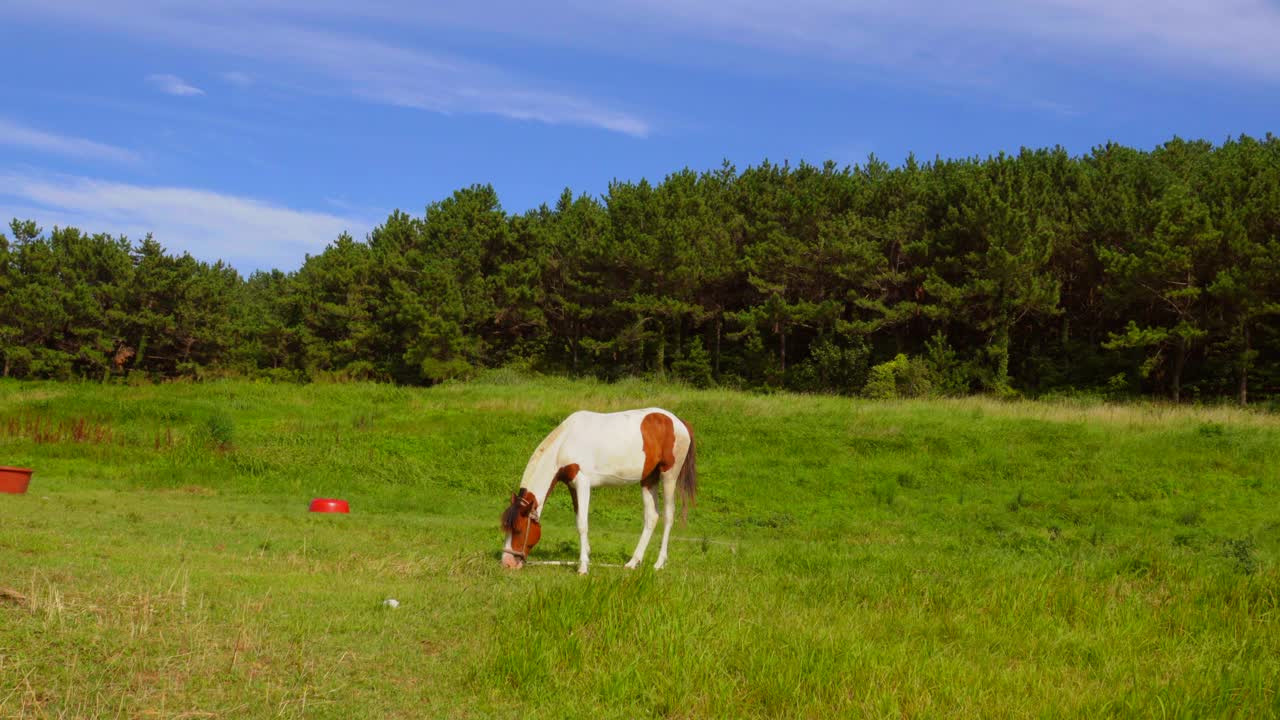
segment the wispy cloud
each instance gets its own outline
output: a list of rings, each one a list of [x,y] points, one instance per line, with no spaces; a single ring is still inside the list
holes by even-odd
[[[255,78],[247,73],[236,71],[220,72],[219,77],[229,84],[239,87],[247,87],[252,86],[255,82]]]
[[[153,74],[146,77],[149,83],[164,93],[177,96],[197,96],[205,94],[204,90],[187,83],[177,76],[170,74]]]
[[[1042,99],[1038,99],[1031,102],[1032,107],[1038,110],[1062,117],[1066,118],[1077,117],[1083,114],[1080,110],[1068,104]]]
[[[443,113],[480,113],[547,123],[596,127],[643,138],[652,130],[649,123],[637,115],[612,109],[594,101],[559,92],[550,92],[529,87],[502,69],[446,55],[423,52],[354,35],[296,27],[260,26],[257,31],[269,35],[269,42],[235,43],[228,37],[222,47],[252,57],[300,68],[340,82],[351,94],[369,101]]]
[[[544,83],[521,72],[469,60],[453,54],[413,49],[380,38],[403,31],[404,23],[393,11],[404,9],[408,18],[416,17],[412,4],[394,6],[376,2],[367,7],[345,7],[323,0],[315,4],[273,0],[258,4],[231,0],[225,4],[196,0],[185,4],[150,0],[121,0],[108,6],[87,0],[47,3],[34,0],[15,0],[0,7],[0,14],[74,22],[155,42],[220,56],[250,59],[292,78],[292,87],[311,87],[316,92],[341,93],[367,101],[444,113],[477,113],[545,123],[594,127],[640,137],[652,132],[651,122],[633,112],[565,90],[543,90]],[[204,92],[171,75],[154,75],[150,80],[163,90],[177,94],[200,94]]]
[[[291,209],[255,199],[191,188],[173,187],[149,187],[75,176],[40,176],[0,173],[0,217],[30,218],[45,227],[73,225],[87,231],[126,234],[135,238],[151,233],[170,250],[185,251],[203,260],[225,259],[243,271],[273,267],[289,269],[297,267],[308,253],[318,253],[344,231],[359,237],[375,224],[368,220],[306,210]]]
[[[590,98],[511,65],[498,67],[449,53],[405,47],[390,39],[416,34],[427,37],[460,27],[475,37],[517,36],[521,43],[576,47],[667,63],[730,62],[741,72],[776,68],[797,59],[827,73],[861,69],[950,85],[1012,87],[1030,102],[1046,93],[1040,69],[1055,66],[1073,71],[1088,63],[1124,72],[1231,73],[1247,79],[1280,83],[1280,6],[1273,0],[980,0],[964,3],[944,0],[616,0],[610,2],[497,0],[483,3],[421,3],[410,0],[376,0],[355,4],[341,0],[188,0],[126,0],[105,4],[91,0],[11,0],[0,5],[0,15],[62,20],[226,58],[247,60],[291,79],[292,85],[440,113],[480,113],[547,123],[597,127],[638,137],[653,132],[653,121],[615,99]],[[246,75],[227,73],[221,79],[235,84],[254,80]],[[720,53],[734,47],[755,52]]]
[[[420,3],[409,0],[372,0],[357,7],[343,0],[263,0],[251,4],[258,11],[312,18],[331,23],[359,21],[425,28],[455,26],[482,33],[516,35],[566,45],[651,56],[660,51],[664,60],[680,62],[713,43],[769,49],[795,56],[819,56],[848,64],[905,69],[989,69],[994,64],[1030,59],[1052,62],[1107,61],[1121,56],[1144,66],[1186,69],[1208,66],[1280,81],[1280,7],[1274,0],[979,0],[963,3],[944,0],[617,0],[600,3],[554,0],[532,4],[522,0],[493,0],[483,3]],[[195,0],[218,8],[211,0]],[[130,0],[148,6],[151,0]]]
[[[0,117],[0,145],[33,151],[82,159],[103,160],[120,163],[138,163],[141,159],[138,154],[128,149],[76,137],[61,135],[25,126]]]
[[[508,32],[553,32],[557,25],[581,37],[584,23],[597,28],[597,34],[630,45],[655,36],[691,36],[729,44],[765,47],[800,55],[820,55],[848,63],[943,72],[956,68],[983,68],[1029,60],[1073,64],[1083,60],[1106,62],[1121,57],[1141,65],[1185,70],[1207,66],[1280,81],[1280,6],[1272,0],[985,0],[957,4],[948,0],[796,0],[784,4],[768,0],[621,0],[584,6],[570,0],[545,7],[540,3],[536,17],[507,28]],[[484,12],[500,24],[505,14],[486,6]],[[632,27],[631,33],[615,34],[603,30]]]

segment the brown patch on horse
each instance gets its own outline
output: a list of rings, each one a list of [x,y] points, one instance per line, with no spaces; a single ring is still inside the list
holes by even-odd
[[[674,450],[675,436],[673,422],[668,415],[661,413],[650,413],[644,417],[641,423],[642,440],[645,457],[642,472],[642,486],[649,487],[657,482],[658,475],[669,470],[675,463]]]
[[[574,490],[573,483],[580,469],[578,464],[574,463],[561,467],[558,471],[552,485],[554,489],[556,481],[564,483],[569,492],[571,497],[575,515],[576,518],[578,511],[578,501],[577,494]]]

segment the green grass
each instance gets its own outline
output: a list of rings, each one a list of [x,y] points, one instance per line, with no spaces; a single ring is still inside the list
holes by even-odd
[[[37,468],[30,493],[0,498],[0,612],[0,717],[557,717],[1263,717],[1280,715],[1280,509],[1280,418],[1236,410],[968,400],[883,403],[790,395],[763,396],[627,382],[615,385],[493,376],[482,382],[418,389],[365,385],[178,384],[136,387],[0,382],[0,463]],[[642,525],[639,489],[604,489],[592,497],[593,574],[581,579],[569,565],[500,570],[498,517],[534,446],[568,411],[656,405],[685,417],[698,433],[699,503],[676,533],[666,570],[603,568],[628,558]],[[573,560],[578,550],[569,498],[560,490],[550,497],[536,558]],[[350,516],[308,515],[308,500],[339,495],[353,504]]]

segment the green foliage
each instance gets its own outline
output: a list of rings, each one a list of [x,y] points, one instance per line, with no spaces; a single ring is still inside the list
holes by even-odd
[[[945,335],[939,330],[925,345],[925,353],[923,359],[928,368],[933,384],[935,394],[943,396],[962,396],[970,391],[970,374],[967,365],[959,360],[958,355],[948,342]]]
[[[1258,569],[1258,561],[1256,555],[1254,541],[1250,538],[1234,538],[1223,541],[1224,555],[1230,560],[1237,571],[1246,575],[1253,575]]]
[[[859,339],[844,347],[825,336],[811,346],[810,356],[790,373],[789,384],[793,389],[849,395],[857,394],[866,384],[868,375],[869,350]]]
[[[217,412],[209,417],[205,422],[204,430],[211,444],[221,450],[231,449],[234,439],[234,423],[230,416],[222,412]]]
[[[373,380],[426,385],[469,378],[517,359],[542,372],[615,380],[636,376],[684,378],[694,385],[830,393],[887,396],[983,392],[1004,398],[1051,393],[1270,401],[1280,387],[1280,139],[1271,135],[1212,143],[1175,139],[1149,152],[1108,144],[1076,158],[1057,147],[987,157],[904,162],[895,168],[873,156],[856,166],[763,163],[740,170],[727,163],[712,171],[679,170],[656,183],[614,181],[600,198],[563,190],[556,201],[515,216],[504,211],[492,186],[475,184],[428,205],[420,218],[396,210],[363,240],[341,235],[293,272],[257,271],[242,279],[226,265],[173,256],[149,236],[139,242],[16,221],[0,239],[0,377],[125,380],[131,373],[202,380],[225,374],[328,381]],[[919,359],[925,368],[894,369],[897,355]]]
[[[930,396],[934,392],[933,372],[925,362],[918,358],[910,358],[900,353],[893,360],[879,364],[871,368],[868,381],[863,390],[863,394],[870,399],[884,400],[902,398],[917,398]]]
[[[1132,389],[1132,384],[1127,376],[1123,373],[1118,373],[1108,378],[1103,390],[1106,397],[1113,399],[1120,399],[1131,393]]]
[[[674,375],[696,387],[705,388],[714,385],[712,360],[703,345],[701,337],[694,337],[685,347],[681,356],[672,363],[672,370]]]

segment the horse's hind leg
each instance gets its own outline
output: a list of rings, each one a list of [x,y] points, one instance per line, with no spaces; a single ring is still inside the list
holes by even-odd
[[[661,474],[664,504],[664,530],[658,557],[654,565],[654,569],[662,569],[666,562],[670,535],[674,521],[677,477],[676,468]]]
[[[644,507],[644,526],[634,553],[630,560],[626,563],[626,567],[633,569],[640,566],[658,520],[657,501],[657,482],[642,484],[642,496]]]

